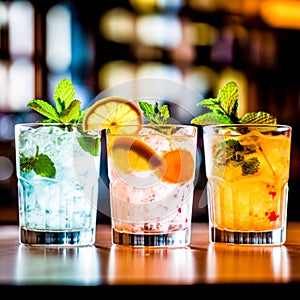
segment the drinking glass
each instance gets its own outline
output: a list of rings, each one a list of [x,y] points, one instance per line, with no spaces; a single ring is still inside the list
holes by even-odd
[[[98,183],[100,164],[100,135],[96,132],[83,132],[81,125],[73,124],[28,123],[30,124],[15,124],[16,168],[18,184],[20,243],[28,245],[69,246],[82,246],[95,244],[95,231],[97,211]]]
[[[191,236],[191,223],[193,200],[197,138],[197,127],[188,125],[155,125],[146,124],[139,126],[122,126],[117,132],[106,130],[108,166],[108,174],[110,182],[110,197],[112,228],[112,242],[117,245],[134,246],[167,247],[180,247],[189,245]]]
[[[286,125],[262,124],[231,124],[229,125],[209,125],[203,127],[204,150],[207,180],[207,190],[210,238],[211,242],[238,244],[271,245],[277,245],[285,243],[286,239],[289,170],[290,166],[291,134],[292,128]]]

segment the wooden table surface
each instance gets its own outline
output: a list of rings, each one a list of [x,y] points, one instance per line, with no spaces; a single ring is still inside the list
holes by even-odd
[[[206,223],[193,223],[192,232],[192,239],[190,247],[169,249],[132,248],[111,245],[110,225],[104,224],[97,225],[96,246],[71,248],[37,247],[20,246],[18,239],[18,227],[14,225],[0,225],[0,287],[12,287],[41,286],[50,285],[54,286],[79,287],[91,286],[98,287],[154,287],[206,287],[213,288],[218,285],[228,289],[233,287],[243,286],[243,292],[245,288],[263,284],[268,287],[272,287],[272,292],[278,288],[293,287],[300,287],[300,222],[289,222],[288,227],[286,244],[281,246],[246,246],[210,244],[208,240],[208,227]]]

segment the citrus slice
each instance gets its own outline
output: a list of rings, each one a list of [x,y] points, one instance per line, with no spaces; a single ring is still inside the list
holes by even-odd
[[[141,140],[131,137],[120,137],[113,140],[110,152],[110,156],[112,159],[115,167],[127,174],[145,171],[154,170],[158,178],[165,182],[173,184],[182,184],[187,182],[193,178],[195,170],[194,167],[194,159],[190,151],[179,148],[166,152],[161,156],[151,147]]]
[[[108,96],[110,97],[103,98],[94,103],[92,106],[88,108],[84,116],[83,121],[83,131],[91,130],[95,130],[110,129],[110,133],[115,133],[119,131],[130,133],[138,130],[143,121],[142,113],[140,109],[133,101],[123,98],[115,96]],[[135,125],[132,127],[128,127],[122,128],[126,125]]]
[[[115,166],[116,167],[125,173],[129,173],[145,171],[151,170],[156,168],[162,163],[161,158],[152,148],[142,141],[131,137],[122,137],[114,139],[111,148],[110,155],[112,159]]]
[[[164,153],[162,159],[162,163],[158,167],[156,171],[158,176],[162,181],[170,183],[178,184],[182,184],[192,179],[194,175],[194,160],[192,154],[187,150],[178,148]]]

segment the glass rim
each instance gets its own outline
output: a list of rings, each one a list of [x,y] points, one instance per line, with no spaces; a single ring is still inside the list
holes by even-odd
[[[193,124],[189,124],[173,123],[144,123],[142,124],[127,124],[119,126],[120,127],[151,127],[155,126],[168,127],[185,127],[189,128],[193,127],[197,127],[197,126]]]
[[[238,134],[245,134],[253,130],[259,131],[260,133],[267,134],[265,133],[287,134],[290,136],[292,133],[292,128],[290,125],[282,124],[271,124],[261,123],[263,124],[254,123],[244,124],[239,123],[235,124],[211,124],[203,126],[203,133],[206,134],[222,134],[226,131],[234,132]]]
[[[224,127],[239,126],[256,127],[291,127],[290,125],[284,124],[280,124],[262,123],[234,123],[230,124],[213,124],[201,125],[204,127]]]
[[[256,127],[274,128],[281,128],[290,129],[291,131],[292,127],[290,125],[284,124],[277,124],[261,123],[263,124],[257,123],[234,123],[232,124],[211,124],[203,125],[203,129],[206,128],[218,128],[237,127]]]
[[[139,125],[135,124],[129,124],[118,126],[119,130],[114,130],[110,131],[115,127],[104,129],[107,135],[112,135],[116,136],[144,134],[144,133],[140,132],[143,128],[156,130],[161,133],[160,134],[173,136],[174,132],[180,130],[180,129],[184,130],[184,133],[176,135],[179,137],[182,136],[186,137],[189,136],[196,136],[198,131],[198,127],[192,124],[177,124],[171,123],[173,124],[152,123],[144,123]],[[176,130],[174,131],[170,131],[170,133],[167,133],[163,131],[164,129],[169,130],[174,129]],[[159,130],[161,129],[162,131]]]
[[[55,128],[59,128],[66,132],[67,131],[71,131],[76,130],[82,134],[91,135],[96,136],[94,135],[100,136],[101,134],[101,130],[83,130],[83,123],[39,123],[29,122],[27,123],[18,123],[14,125],[14,129],[15,133],[19,132],[23,130],[31,130],[29,129],[35,130],[43,128],[51,128],[49,127]],[[72,129],[72,130],[69,129],[73,128]]]
[[[33,122],[30,122],[26,123],[16,123],[15,126],[83,126],[83,123],[60,123],[56,122],[48,123],[41,123]]]

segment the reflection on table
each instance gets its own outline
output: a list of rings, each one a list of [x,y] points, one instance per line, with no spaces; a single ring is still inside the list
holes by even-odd
[[[194,223],[192,229],[192,238],[190,247],[178,248],[134,248],[112,245],[111,240],[111,226],[98,223],[96,242],[95,246],[83,247],[31,247],[19,245],[18,227],[14,225],[0,226],[0,286],[36,286],[40,285],[65,286],[95,286],[99,287],[130,286],[190,286],[209,287],[217,285],[224,288],[238,284],[248,285],[265,284],[283,288],[292,285],[300,286],[300,223],[288,223],[287,240],[286,245],[278,246],[249,246],[218,244],[211,244],[208,240],[208,227],[206,223]]]
[[[98,257],[96,247],[55,248],[33,247],[19,246],[16,257],[15,276],[16,284],[41,284],[76,285],[97,285],[101,284],[101,263]]]

